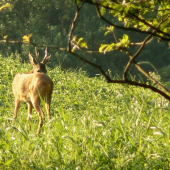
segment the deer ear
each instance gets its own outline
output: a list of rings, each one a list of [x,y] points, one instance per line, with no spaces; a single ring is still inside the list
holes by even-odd
[[[31,64],[35,65],[39,64],[37,60],[36,61],[30,52],[29,54],[29,59]]]

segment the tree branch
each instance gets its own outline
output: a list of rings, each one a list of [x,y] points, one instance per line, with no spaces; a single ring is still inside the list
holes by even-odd
[[[138,64],[137,64],[135,60],[144,47],[146,43],[152,36],[156,36],[162,39],[168,41],[166,40],[170,41],[170,38],[163,37],[157,34],[156,31],[158,30],[151,32],[147,31],[143,31],[133,28],[127,28],[120,26],[118,26],[112,23],[101,15],[101,13],[99,7],[100,0],[97,1],[98,4],[96,5],[97,11],[99,15],[100,18],[109,24],[118,28],[126,30],[130,30],[148,34],[150,35],[145,39],[141,45],[141,46],[134,56],[133,57],[127,49],[124,49],[129,56],[130,58],[129,63],[128,63],[124,73],[124,80],[112,80],[110,76],[106,74],[106,73],[102,68],[101,66],[94,63],[81,56],[76,53],[72,51],[71,46],[71,42],[76,23],[78,19],[80,10],[82,9],[83,4],[85,1],[79,6],[78,5],[76,0],[75,1],[77,9],[74,19],[72,23],[71,28],[69,33],[68,42],[68,47],[66,48],[60,48],[53,45],[51,45],[37,44],[30,41],[30,42],[17,41],[7,40],[9,39],[1,40],[0,39],[0,43],[22,44],[29,44],[35,47],[43,47],[54,48],[61,51],[64,51],[71,54],[72,55],[87,64],[88,64],[97,69],[100,70],[101,74],[105,77],[108,83],[113,83],[126,84],[130,85],[137,86],[149,89],[161,95],[167,99],[170,100],[170,92],[160,83],[152,77]],[[161,90],[153,86],[141,83],[135,81],[131,81],[127,79],[127,74],[132,63],[134,63],[138,70],[148,78],[152,81],[156,83],[159,87],[160,88],[164,90],[164,91]],[[88,0],[88,2],[93,2],[90,0]],[[117,2],[116,0],[113,2]]]
[[[104,17],[102,16],[100,11],[99,6],[103,7],[107,9],[114,10],[113,8],[105,6],[105,5],[100,4],[100,0],[99,2],[94,2],[90,0],[81,0],[82,2],[87,3],[93,5],[95,5],[97,9],[98,14],[100,18],[110,25],[114,26],[116,28],[125,30],[134,31],[140,33],[150,34],[154,36],[156,36],[162,39],[162,40],[169,41],[170,41],[170,38],[162,37],[161,35],[148,31],[144,31],[134,28],[129,28],[121,26],[116,25],[109,21]],[[162,34],[167,36],[170,37],[170,34],[167,33],[162,31],[155,27],[150,24],[144,20],[140,18],[131,12],[128,13],[137,19],[142,22],[146,25],[155,30],[157,30],[157,32],[162,33]],[[120,3],[116,1],[112,1],[116,3],[116,4],[120,4]]]
[[[143,33],[147,34],[151,35],[150,34],[154,36],[156,36],[162,39],[162,40],[169,41],[170,41],[170,38],[162,37],[161,35],[148,31],[144,31],[137,29],[133,28],[129,28],[121,26],[116,25],[111,22],[102,16],[98,5],[96,5],[97,11],[100,18],[110,25],[114,26],[116,28],[125,30],[134,31],[139,33]]]
[[[146,77],[154,83],[160,87],[158,88],[160,88],[164,91],[170,95],[170,91],[166,88],[164,87],[166,86],[164,86],[159,82],[148,74],[135,60],[133,62],[135,66],[139,71],[140,72]],[[126,49],[126,52],[129,56],[130,57],[133,55]]]
[[[67,51],[69,50],[65,48],[60,48],[56,46],[52,45],[42,45],[34,43],[25,43],[22,41],[14,41],[0,40],[0,43],[4,43],[19,44],[29,44],[35,47],[41,47],[45,48],[45,47],[57,49],[58,50],[67,52],[71,54],[75,57],[97,69],[100,70],[101,74],[105,77],[108,83],[114,83],[127,84],[141,87],[150,89],[151,90],[161,95],[167,99],[170,100],[170,96],[168,95],[164,92],[160,90],[153,86],[128,80],[112,80],[106,73],[102,68],[101,66],[94,63],[86,59],[75,53],[71,51]],[[170,94],[170,92],[165,90],[166,89],[162,84],[161,87],[159,82],[158,82],[153,78],[147,75],[149,74],[143,70],[140,65],[138,65],[134,60],[135,65],[138,69],[140,72],[144,73],[144,75],[150,79],[158,85],[158,83],[160,87]]]
[[[152,35],[149,35],[149,36],[145,38],[145,39],[141,45],[141,46],[138,50],[134,56],[132,56],[132,54],[126,49],[123,50],[126,51],[127,54],[129,55],[130,59],[125,69],[123,78],[125,79],[123,80],[127,80],[127,74],[132,64],[133,63],[134,63],[138,70],[142,73],[153,82],[157,84],[162,90],[169,94],[170,94],[170,91],[166,88],[159,82],[148,74],[141,66],[137,64],[135,60],[138,55],[140,54],[144,47],[147,42],[151,39]],[[156,27],[159,28],[169,17],[168,15],[164,20],[160,22],[160,24]],[[155,32],[156,32],[156,30],[152,31]]]
[[[149,36],[145,38],[145,39],[141,45],[141,46],[136,53],[136,55],[135,53],[132,57],[130,54],[129,58],[130,56],[130,59],[125,69],[123,78],[126,79],[127,79],[127,74],[132,64],[140,53],[141,53],[146,44],[152,37],[151,33]],[[161,21],[157,27],[158,28],[170,17],[168,16],[163,20]],[[157,29],[152,32],[154,33],[158,32],[157,31]]]
[[[162,91],[153,86],[141,83],[135,81],[125,80],[112,80],[109,82],[107,83],[116,83],[123,84],[127,84],[135,86],[137,86],[149,89],[159,94],[165,98],[169,100],[170,100],[170,96],[165,93]]]
[[[132,55],[128,56],[130,57],[130,59],[125,68],[123,78],[124,79],[126,80],[127,78],[127,74],[132,64],[135,60],[139,54],[140,54],[144,47],[148,40],[149,41],[152,37],[152,35],[150,35],[147,37],[146,38],[143,42],[141,46],[138,50],[134,56],[130,56]]]
[[[85,63],[86,63],[97,69],[99,69],[102,74],[106,79],[108,82],[112,80],[111,79],[104,71],[101,66],[94,63],[88,60],[73,52],[69,51],[70,54],[71,52],[71,54]]]
[[[97,69],[99,69],[102,74],[106,79],[108,83],[112,83],[127,84],[135,86],[137,86],[149,89],[161,95],[167,99],[170,100],[170,96],[168,95],[164,92],[153,86],[141,83],[135,81],[131,81],[126,79],[127,80],[112,80],[104,71],[101,66],[98,65],[90,61],[88,61],[88,60],[73,52],[70,52],[72,55],[84,62],[96,68]],[[151,78],[153,79],[152,76]],[[156,79],[155,81],[157,82]]]
[[[73,32],[75,28],[75,26],[79,16],[79,13],[84,3],[82,3],[80,7],[78,5],[76,0],[75,1],[75,2],[77,9],[74,19],[72,23],[69,35],[68,42],[68,50],[71,51],[71,43]]]
[[[136,15],[130,11],[129,11],[128,15],[129,14],[139,21],[140,21],[146,25],[160,33],[162,33],[162,34],[167,36],[170,37],[170,34],[167,33],[162,31],[159,29],[157,28],[159,27],[154,27],[154,26],[147,22],[143,19]],[[115,9],[101,4],[97,3],[89,3],[95,5],[100,5],[100,6],[110,10],[114,10],[117,11]],[[121,4],[119,3],[115,2],[117,3],[115,4]],[[151,33],[150,31],[149,33]],[[156,33],[155,35],[157,35]]]

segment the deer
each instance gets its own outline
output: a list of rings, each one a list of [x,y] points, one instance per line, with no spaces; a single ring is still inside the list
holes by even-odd
[[[35,59],[29,51],[29,58],[30,62],[33,66],[33,68],[30,72],[26,73],[20,73],[16,74],[13,80],[12,87],[13,92],[15,97],[15,106],[13,118],[13,124],[17,118],[17,114],[19,110],[21,102],[26,102],[28,106],[28,119],[30,127],[30,131],[31,129],[30,120],[32,117],[32,108],[34,107],[39,117],[39,123],[37,133],[40,134],[42,126],[43,126],[43,120],[45,116],[44,112],[40,104],[42,99],[45,103],[45,108],[48,115],[49,121],[51,118],[50,108],[53,89],[53,82],[51,78],[47,75],[47,71],[46,66],[47,63],[51,57],[51,56],[52,55],[48,56],[47,46],[45,50],[45,55],[42,61],[40,63],[39,57],[39,53],[38,53],[36,48],[35,47],[35,52],[38,60]]]

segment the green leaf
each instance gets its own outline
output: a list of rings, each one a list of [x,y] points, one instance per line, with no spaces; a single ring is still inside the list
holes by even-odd
[[[104,49],[109,45],[107,44],[101,44],[101,48],[100,46],[99,51],[101,53],[103,53]]]
[[[110,26],[111,31],[114,31],[115,27],[114,26]]]
[[[80,39],[79,37],[78,44],[85,39],[82,37]]]
[[[115,4],[114,6],[114,10],[116,11],[120,11],[119,12],[123,10],[123,6],[120,4]]]
[[[0,12],[4,9],[11,6],[11,4],[10,3],[6,3],[6,4],[0,7]]]
[[[83,2],[80,0],[76,0],[78,5],[81,3]]]
[[[101,11],[100,9],[101,15],[104,15],[106,12],[106,8],[102,7],[101,6]]]
[[[104,51],[104,53],[108,52],[113,50],[113,47],[111,45],[107,47]]]
[[[88,48],[87,42],[84,41],[80,43],[80,46],[86,48]]]
[[[26,43],[30,43],[31,41],[32,36],[33,38],[33,34],[28,34],[30,35],[24,35],[23,37],[23,41]]]
[[[83,37],[82,37],[78,40],[77,44],[81,46],[81,47],[88,48],[87,42],[85,42]]]
[[[126,34],[124,34],[123,36],[123,40],[124,38],[126,42],[127,41],[129,40],[129,36]]]
[[[112,32],[108,31],[106,32],[105,32],[104,36],[105,36],[110,33]]]

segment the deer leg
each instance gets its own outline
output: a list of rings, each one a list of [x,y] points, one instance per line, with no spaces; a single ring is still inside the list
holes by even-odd
[[[48,121],[52,120],[51,119],[50,106],[50,102],[46,102],[45,105],[48,116]],[[52,126],[51,123],[49,127],[51,130]]]
[[[13,118],[13,125],[15,121],[15,120],[17,117],[18,109],[19,111],[21,101],[17,99],[15,99],[15,108]]]
[[[50,108],[51,100],[51,95],[49,98],[47,95],[47,100],[45,104],[45,107],[48,115],[49,121],[51,118]]]
[[[39,124],[37,132],[39,135],[41,131],[41,127],[43,126],[43,116],[44,114],[40,106],[40,99],[37,99],[35,98],[32,103],[33,103],[33,105],[38,114],[39,118]]]
[[[41,108],[40,106],[40,108],[42,113],[42,117],[45,121],[45,116],[44,112]]]
[[[51,119],[50,107],[51,103],[51,95],[47,95],[47,99],[45,104],[45,108],[48,116],[48,121],[52,120]],[[49,127],[51,130],[52,126],[51,123]]]
[[[32,103],[30,102],[27,103],[28,107],[28,120],[31,120],[32,116]]]
[[[51,118],[50,107],[50,103],[45,103],[46,110],[48,115],[49,121]]]
[[[35,108],[38,114],[39,118],[39,124],[38,128],[37,133],[40,134],[42,126],[43,126],[43,118],[41,110],[43,110],[39,107],[41,106],[35,106]]]
[[[32,117],[32,103],[31,102],[27,102],[28,108],[28,116],[29,128],[31,131],[31,126],[30,121]]]

